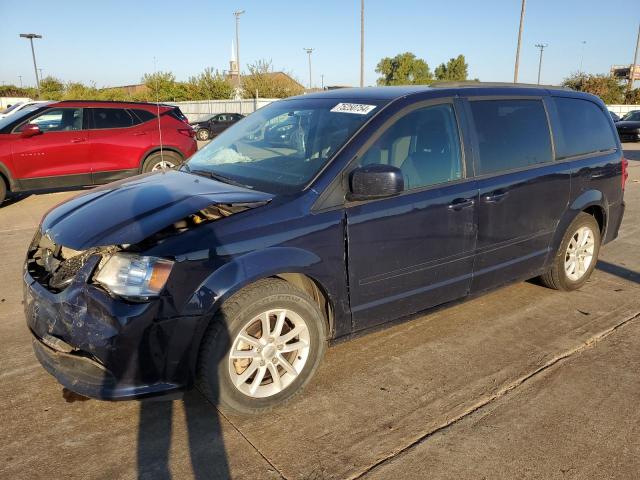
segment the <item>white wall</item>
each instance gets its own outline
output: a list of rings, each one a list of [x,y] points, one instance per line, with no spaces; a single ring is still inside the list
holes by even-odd
[[[621,117],[628,112],[634,110],[640,110],[640,105],[607,105],[607,108],[614,113]]]
[[[202,120],[209,118],[212,114],[221,113],[239,113],[245,115],[252,113],[259,108],[278,100],[276,99],[266,99],[260,98],[258,99],[221,100],[186,101],[184,102],[161,102],[168,104],[178,106],[183,113],[188,119],[191,122]]]

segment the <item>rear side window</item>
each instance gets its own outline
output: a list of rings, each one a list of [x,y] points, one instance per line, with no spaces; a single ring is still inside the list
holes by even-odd
[[[128,110],[119,108],[96,108],[92,109],[93,114],[93,122],[92,129],[102,129],[123,128],[130,127],[138,123],[139,123]]]
[[[617,145],[609,120],[604,112],[595,104],[587,100],[571,98],[554,97],[560,123],[560,137],[558,143],[557,153],[559,159],[606,150],[615,149]]]
[[[178,120],[183,122],[188,123],[188,119],[187,118],[181,111],[178,107],[175,107],[167,112],[168,115]]]
[[[135,114],[133,115],[137,116],[141,123],[142,123],[155,119],[156,117],[154,114],[146,110],[140,109],[132,109],[134,110],[130,110]]]
[[[491,100],[469,101],[479,142],[479,158],[478,175],[487,174],[527,167],[552,161],[552,150],[550,133],[545,110],[541,100]]]

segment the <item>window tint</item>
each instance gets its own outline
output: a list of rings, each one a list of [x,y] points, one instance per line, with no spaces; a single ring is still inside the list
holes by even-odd
[[[470,102],[471,109],[479,144],[479,163],[478,174],[486,174],[515,169],[552,161],[552,152],[550,134],[546,115],[542,100],[483,100]]]
[[[616,148],[616,141],[608,119],[603,111],[595,104],[587,100],[555,97],[555,101],[560,121],[560,140],[558,144],[558,158],[564,158],[572,156]]]
[[[452,104],[445,104],[415,110],[400,119],[389,128],[368,150],[362,157],[361,165],[374,164],[386,164],[400,168],[404,176],[405,190],[442,183],[461,178],[462,174],[461,152],[456,119]]]
[[[132,126],[138,122],[127,110],[118,108],[93,108],[93,129],[123,128]]]
[[[46,110],[24,124],[29,123],[38,125],[41,131],[45,132],[64,131],[70,131],[81,130],[83,122],[82,117],[83,110],[80,108],[57,108]],[[18,131],[25,125],[23,124]]]
[[[622,120],[627,121],[640,121],[640,111],[631,111],[622,117]]]
[[[137,118],[143,123],[149,121],[156,118],[156,116],[152,113],[146,110],[140,109],[133,109],[132,111]]]

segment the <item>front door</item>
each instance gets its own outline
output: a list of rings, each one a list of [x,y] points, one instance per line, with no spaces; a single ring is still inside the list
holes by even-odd
[[[473,292],[482,291],[514,280],[535,276],[544,267],[552,237],[561,216],[566,209],[570,198],[570,171],[568,165],[564,168],[554,162],[551,136],[544,102],[541,98],[523,97],[515,99],[470,100],[469,105],[477,143],[476,169],[479,189],[477,252],[472,287]]]
[[[474,180],[466,176],[456,111],[453,103],[445,102],[413,108],[393,122],[356,162],[360,165],[377,164],[394,165],[401,169],[405,182],[405,193],[395,197],[347,205],[348,270],[351,307],[355,331],[467,295],[470,285],[475,244],[477,188]]]
[[[15,133],[16,139],[12,147],[13,160],[20,181],[24,184],[22,188],[39,188],[69,186],[91,183],[91,170],[87,132],[83,125],[83,108],[52,108],[42,112],[17,128]],[[42,133],[28,138],[21,137],[19,132],[26,123],[38,124]]]

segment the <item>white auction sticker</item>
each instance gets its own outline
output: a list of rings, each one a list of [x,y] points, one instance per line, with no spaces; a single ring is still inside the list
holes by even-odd
[[[331,112],[348,113],[358,114],[365,115],[377,107],[374,105],[361,104],[347,103],[340,103],[331,109]]]

